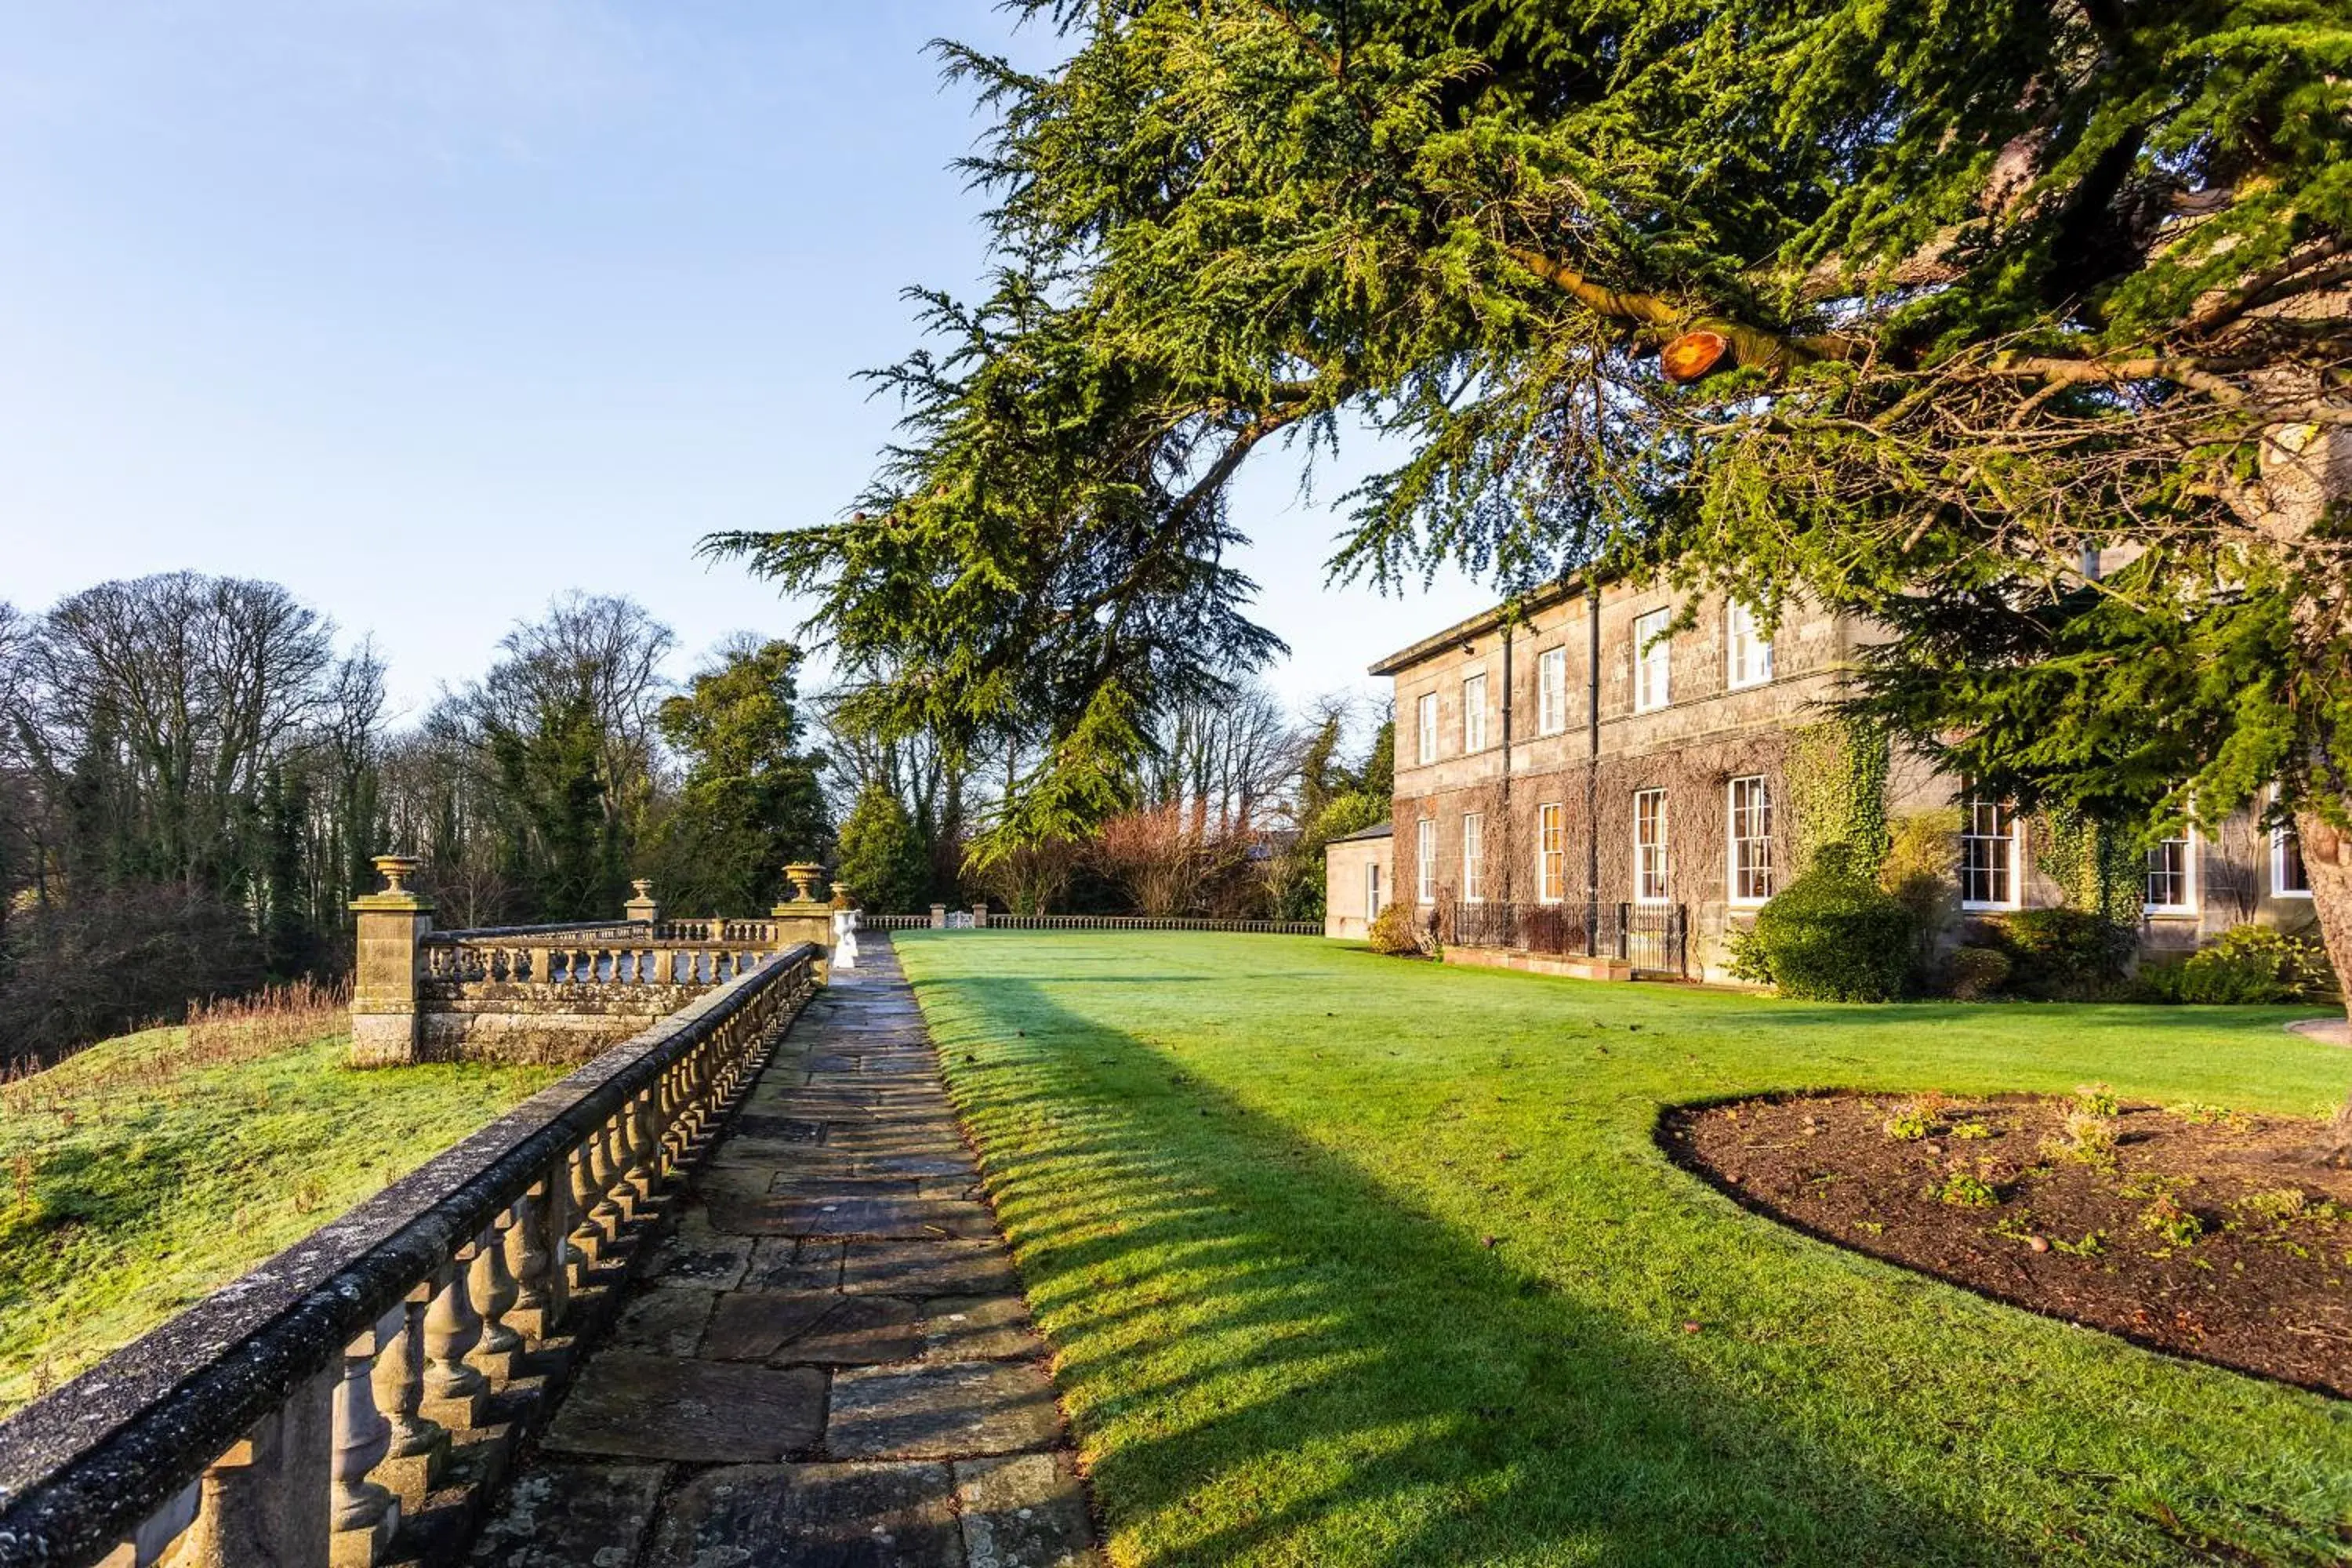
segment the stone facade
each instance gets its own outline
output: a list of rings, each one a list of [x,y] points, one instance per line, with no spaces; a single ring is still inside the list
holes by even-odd
[[[1393,679],[1397,731],[1389,896],[1409,900],[1444,934],[1450,910],[1465,904],[1681,906],[1688,918],[1690,975],[1723,980],[1726,935],[1787,881],[1808,838],[1798,752],[1818,742],[1869,626],[1801,604],[1788,605],[1768,640],[1746,611],[1717,595],[1689,595],[1661,583],[1613,579],[1593,593],[1579,587],[1552,592],[1507,616],[1499,609],[1462,622],[1381,660],[1370,672]],[[2292,860],[2250,816],[2172,849],[2176,899],[2147,911],[2144,950],[2184,949],[2242,920],[2307,926],[2311,901],[2292,889]],[[2062,888],[2043,870],[2053,844],[2046,822],[2017,824],[2008,903],[2025,908],[2063,902]],[[1955,784],[1899,752],[1891,761],[1885,798],[1889,818],[1955,806]],[[1360,934],[1362,849],[1342,839],[1327,853],[1330,935]],[[2005,909],[1973,909],[1953,934],[2005,918]],[[1647,634],[1669,628],[1660,650],[1643,659],[1636,645],[1657,645]]]
[[[1327,846],[1327,910],[1324,934],[1333,938],[1361,940],[1367,936],[1372,917],[1394,897],[1394,868],[1391,825],[1385,823],[1331,841]]]

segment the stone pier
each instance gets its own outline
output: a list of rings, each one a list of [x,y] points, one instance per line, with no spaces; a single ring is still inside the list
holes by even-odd
[[[887,1568],[1097,1568],[1088,1504],[1010,1254],[997,1230],[945,1095],[935,1054],[890,948],[881,939],[808,1006],[692,1184],[669,1236],[640,1262],[612,1337],[583,1367],[531,1461],[509,1483],[472,1554],[486,1568],[685,1568],[723,1563]]]

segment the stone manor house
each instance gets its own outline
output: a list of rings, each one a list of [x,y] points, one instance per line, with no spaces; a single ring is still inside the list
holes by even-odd
[[[1402,899],[1446,942],[1448,959],[1612,977],[1645,972],[1723,980],[1726,937],[1784,885],[1807,835],[1806,807],[1821,795],[1806,776],[1832,720],[1827,709],[1870,627],[1854,618],[1790,605],[1769,637],[1748,605],[1717,595],[1698,599],[1693,623],[1677,620],[1687,596],[1663,584],[1622,579],[1557,588],[1508,615],[1500,606],[1412,644],[1370,668],[1393,680],[1397,765],[1391,822],[1332,843],[1327,853],[1328,935],[1360,938],[1379,909]],[[2143,894],[2143,951],[2185,950],[2236,922],[2310,925],[2310,897],[2291,833],[2270,833],[2244,816],[2208,836],[2168,840],[2148,851]],[[1964,793],[1898,748],[1889,760],[1883,794],[1888,820],[1935,811],[1950,831],[1949,865],[1965,925],[2065,900],[2051,871],[2053,827]]]

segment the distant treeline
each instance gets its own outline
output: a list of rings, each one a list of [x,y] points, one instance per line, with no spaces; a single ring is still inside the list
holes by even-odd
[[[965,846],[1034,754],[1017,735],[960,756],[928,735],[880,736],[851,721],[859,672],[804,700],[796,647],[746,635],[723,645],[682,685],[664,677],[677,637],[631,600],[568,593],[505,637],[489,668],[405,723],[388,716],[383,661],[276,584],[177,574],[98,584],[33,616],[0,603],[0,1062],[51,1059],[85,1043],[275,981],[336,976],[350,964],[350,899],[375,886],[370,858],[394,849],[418,854],[443,928],[614,917],[638,876],[677,914],[751,913],[782,897],[788,860],[825,861],[870,909],[893,911],[987,899],[1012,910],[1320,918],[1323,838],[1380,820],[1390,796],[1390,727],[1363,737],[1350,704],[1328,700],[1297,716],[1254,684],[1156,717],[1150,758],[1120,787],[1127,807],[1083,839],[1049,838],[979,865]]]
[[[409,725],[387,722],[383,664],[367,642],[340,644],[333,625],[274,584],[178,574],[98,584],[34,616],[0,603],[0,1059],[49,1059],[90,1040],[152,1021],[177,1021],[191,1002],[348,967],[350,898],[375,885],[369,858],[394,847],[422,852],[444,926],[612,916],[634,876],[655,876],[673,908],[754,909],[777,896],[782,863],[830,851],[830,823],[814,754],[804,752],[793,647],[747,638],[727,647],[680,690],[659,673],[675,637],[630,601],[569,595],[504,638],[493,667]]]

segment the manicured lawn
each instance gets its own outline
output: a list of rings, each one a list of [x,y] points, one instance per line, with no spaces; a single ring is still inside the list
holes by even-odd
[[[2352,1083],[2352,1053],[2284,1036],[2281,1012],[2048,1006],[1826,1006],[1664,987],[1617,987],[1386,960],[1311,938],[961,932],[898,937],[1029,1285],[1121,1564],[1759,1563],[2344,1563],[2352,1559],[2352,1405],[2139,1350],[1815,1242],[1746,1213],[1664,1160],[1651,1140],[1661,1104],[1781,1088],[2063,1089],[2101,1079],[2126,1096],[2315,1114]]]
[[[451,1144],[563,1072],[556,1068],[424,1067],[361,1073],[342,1066],[347,1041],[340,1036],[239,1061],[188,1061],[183,1029],[160,1029],[103,1042],[47,1072],[0,1089],[0,1415],[97,1361]]]

